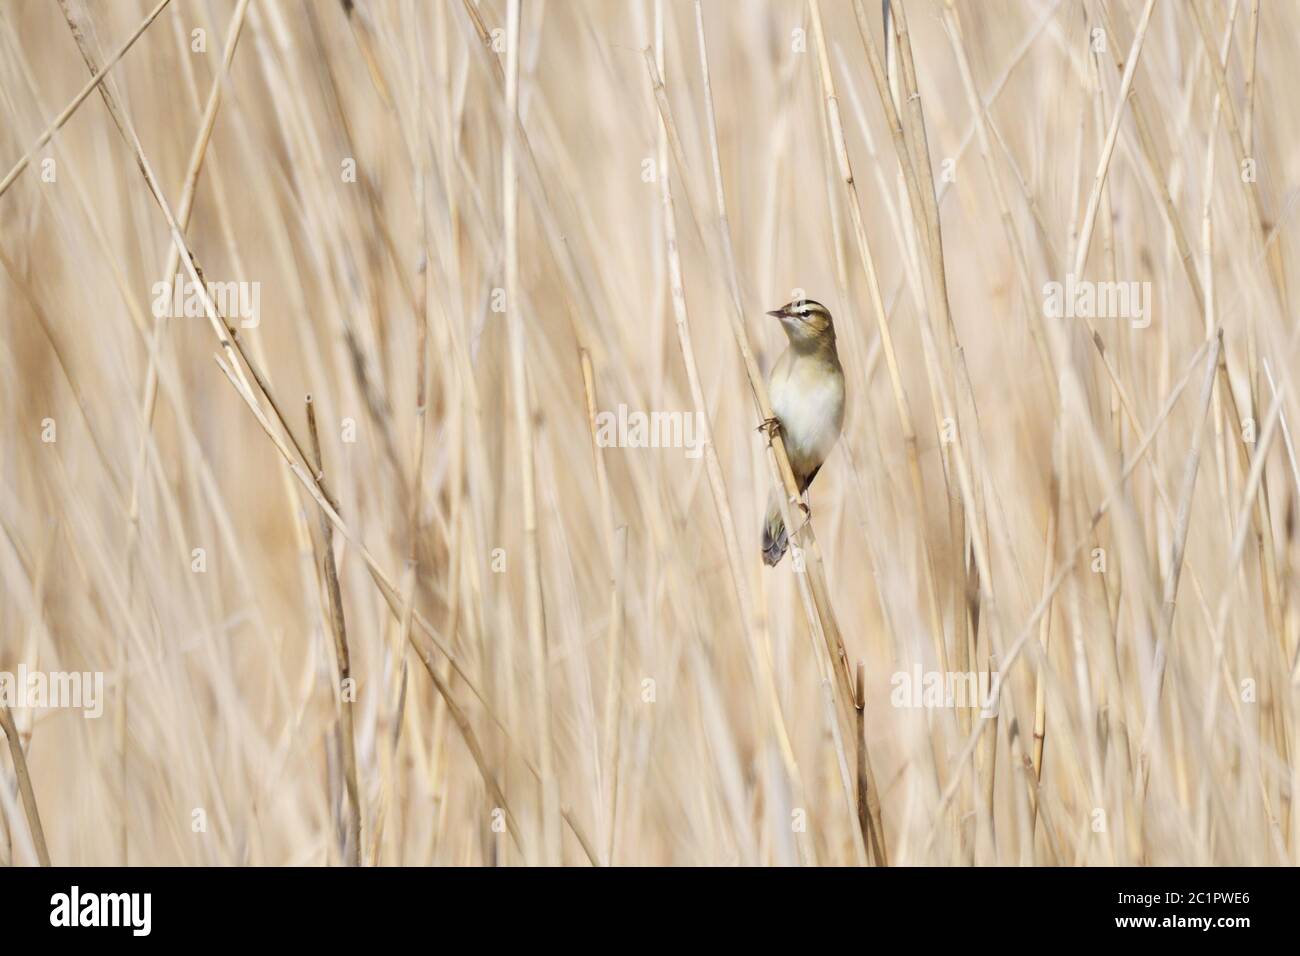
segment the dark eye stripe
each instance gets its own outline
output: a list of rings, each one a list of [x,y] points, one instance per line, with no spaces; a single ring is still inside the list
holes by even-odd
[[[815,316],[821,316],[824,321],[829,324],[831,316],[825,306],[815,300],[808,299],[792,300],[779,311],[786,316],[797,319],[806,324]]]

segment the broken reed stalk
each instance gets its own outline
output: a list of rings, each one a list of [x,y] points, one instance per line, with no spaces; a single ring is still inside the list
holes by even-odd
[[[325,516],[321,514],[322,561],[330,622],[339,676],[339,685],[336,690],[346,788],[351,809],[346,856],[350,865],[359,867],[361,858],[361,825],[362,811],[359,793],[354,724],[355,688],[351,674],[350,657],[344,612],[333,546],[333,527]],[[323,460],[316,422],[315,407],[310,393],[305,400],[307,422],[314,459],[313,464],[317,481],[323,477]]]
[[[0,728],[6,737],[24,810],[40,866],[49,867],[51,863],[41,822],[27,762],[11,710],[6,706],[0,704]]]

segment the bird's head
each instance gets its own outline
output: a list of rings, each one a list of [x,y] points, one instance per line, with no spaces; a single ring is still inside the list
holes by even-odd
[[[826,307],[817,301],[809,299],[798,299],[790,302],[778,309],[766,313],[779,319],[792,345],[796,347],[815,347],[834,343],[835,333],[831,315]]]

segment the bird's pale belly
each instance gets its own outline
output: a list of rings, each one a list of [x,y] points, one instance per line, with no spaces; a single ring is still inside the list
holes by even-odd
[[[805,385],[796,372],[773,383],[772,400],[774,413],[781,423],[783,436],[792,467],[798,477],[803,481],[824,462],[840,434],[844,410],[844,395],[842,384],[828,377],[813,385]]]

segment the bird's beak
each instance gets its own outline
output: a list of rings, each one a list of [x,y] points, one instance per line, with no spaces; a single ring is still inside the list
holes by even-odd
[[[780,318],[784,317],[786,313],[782,310],[775,310],[769,311],[766,314],[770,316]]]

